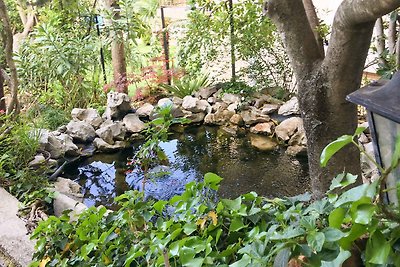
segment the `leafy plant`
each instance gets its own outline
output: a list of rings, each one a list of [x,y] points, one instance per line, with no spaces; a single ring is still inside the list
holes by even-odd
[[[176,96],[182,98],[186,96],[191,95],[200,89],[209,85],[208,76],[209,75],[200,75],[195,78],[187,77],[183,77],[179,79],[176,79],[176,78],[172,80],[173,84],[172,85],[164,84],[160,84],[160,86]]]

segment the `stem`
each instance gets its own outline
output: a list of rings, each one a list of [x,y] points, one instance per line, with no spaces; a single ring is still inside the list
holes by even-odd
[[[360,151],[362,153],[377,167],[381,174],[382,172],[382,175],[385,171],[386,170],[382,168],[375,160],[375,159],[372,158],[365,150],[362,145],[359,145],[353,138],[352,142]]]

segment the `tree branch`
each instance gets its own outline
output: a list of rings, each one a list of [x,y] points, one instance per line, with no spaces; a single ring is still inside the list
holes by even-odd
[[[277,26],[278,30],[281,32],[285,46],[295,73],[298,79],[303,75],[307,74],[307,70],[311,71],[315,63],[323,58],[321,54],[312,30],[310,26],[302,0],[269,0],[267,7],[267,11],[269,16]]]
[[[320,22],[316,12],[315,7],[312,0],[303,0],[303,3],[308,20],[311,28],[313,32],[322,57],[324,57],[325,53],[324,51],[323,40],[321,37],[319,30]]]

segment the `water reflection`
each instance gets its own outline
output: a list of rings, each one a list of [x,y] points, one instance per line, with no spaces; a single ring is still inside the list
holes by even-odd
[[[160,144],[169,158],[170,165],[167,167],[170,174],[155,177],[146,183],[145,195],[159,199],[167,199],[174,195],[182,192],[186,183],[195,180],[199,180],[208,172],[214,172],[224,178],[221,184],[219,195],[223,197],[234,197],[250,191],[255,191],[259,194],[270,197],[291,196],[303,193],[308,190],[308,173],[306,159],[294,159],[285,155],[283,151],[265,152],[258,151],[251,147],[249,138],[236,138],[227,134],[217,127],[197,127],[187,128],[184,134],[176,134],[171,136],[171,140]],[[143,175],[140,170],[134,170],[130,173],[126,173],[126,160],[133,155],[140,148],[141,142],[133,143],[132,148],[115,154],[98,154],[82,163],[75,175],[75,179],[82,185],[85,196],[85,204],[90,206],[102,204],[112,208],[113,198],[127,190],[132,189],[142,190]],[[70,170],[71,174],[75,170]]]

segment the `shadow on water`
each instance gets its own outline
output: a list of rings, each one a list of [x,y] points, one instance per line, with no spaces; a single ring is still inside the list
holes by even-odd
[[[186,128],[184,134],[172,134],[169,141],[160,144],[168,156],[170,164],[167,168],[170,174],[160,176],[148,181],[145,187],[145,196],[160,199],[167,199],[182,192],[186,183],[197,180],[201,180],[205,173],[212,172],[217,174],[224,178],[219,191],[219,196],[226,198],[233,198],[250,191],[255,191],[260,195],[271,197],[293,196],[303,193],[309,189],[307,160],[303,158],[292,158],[286,155],[283,150],[264,152],[254,149],[247,137],[239,138],[230,136],[217,127],[208,127],[203,126]],[[130,189],[142,190],[143,175],[137,168],[127,174],[127,158],[131,158],[140,147],[141,142],[133,143],[132,148],[113,154],[97,154],[83,162],[78,166],[67,170],[67,176],[75,180],[81,185],[85,196],[84,203],[89,206],[102,204],[113,209],[113,198]]]

